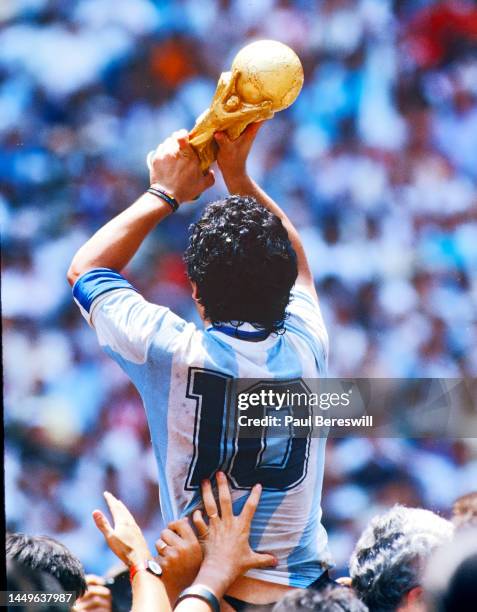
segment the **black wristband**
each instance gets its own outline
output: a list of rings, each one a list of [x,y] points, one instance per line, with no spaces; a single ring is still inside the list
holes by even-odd
[[[178,210],[179,204],[175,198],[169,194],[160,189],[152,186],[148,188],[147,192],[152,194],[166,202],[171,208],[173,213]]]
[[[212,612],[220,612],[220,605],[218,599],[212,591],[206,587],[201,585],[194,585],[188,588],[187,588],[181,592],[176,602],[176,606],[183,600],[189,597],[195,597],[207,603],[211,608]]]

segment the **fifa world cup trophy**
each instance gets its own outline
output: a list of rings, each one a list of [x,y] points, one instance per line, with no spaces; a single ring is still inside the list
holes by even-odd
[[[238,137],[250,123],[272,118],[275,112],[285,109],[295,101],[302,87],[304,79],[302,66],[300,60],[294,51],[283,43],[271,40],[262,40],[247,45],[236,55],[230,71],[221,74],[214,97],[209,108],[200,115],[189,135],[189,141],[200,158],[201,166],[204,171],[215,161],[217,152],[217,146],[213,138],[214,132],[225,131],[232,140]]]

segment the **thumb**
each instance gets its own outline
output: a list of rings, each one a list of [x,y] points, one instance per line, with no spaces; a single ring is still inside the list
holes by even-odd
[[[248,125],[246,129],[247,133],[251,134],[256,135],[265,122],[266,121],[258,121],[252,123]]]
[[[278,563],[278,561],[275,556],[267,553],[258,553],[254,552],[251,559],[250,568],[254,568],[259,569],[263,568],[276,567]]]
[[[214,171],[209,169],[205,175],[204,174],[205,188],[208,188],[215,184],[215,176]]]
[[[107,518],[100,510],[94,510],[92,514],[95,523],[97,527],[101,532],[106,539],[112,535],[113,531],[112,527]]]
[[[244,140],[251,141],[253,141],[264,122],[262,121],[260,122],[255,122],[248,125],[244,131],[242,135]]]
[[[152,164],[155,152],[155,150],[152,150],[147,154],[146,161],[148,169],[151,170],[152,168]]]
[[[182,151],[188,149],[189,145],[189,136],[187,132],[184,133],[186,134],[181,134],[178,138],[177,140],[179,145],[179,147]]]
[[[231,141],[229,137],[226,132],[220,131],[214,133],[214,138],[219,145],[224,144],[230,143]]]

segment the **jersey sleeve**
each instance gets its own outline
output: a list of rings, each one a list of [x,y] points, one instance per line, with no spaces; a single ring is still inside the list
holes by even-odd
[[[186,322],[165,307],[147,302],[123,276],[112,270],[105,268],[98,268],[85,273],[76,282],[73,288],[73,297],[85,319],[95,329],[100,345],[127,373],[141,392],[141,384],[148,358],[149,347],[153,339],[155,347],[167,351],[173,341],[182,331]]]
[[[296,285],[292,290],[290,298],[290,302],[287,309],[288,316],[285,323],[285,328],[290,332],[300,337],[310,348],[314,356],[320,374],[325,374],[327,369],[329,344],[328,340],[328,336],[321,312],[319,304],[317,299],[302,287],[297,288]]]

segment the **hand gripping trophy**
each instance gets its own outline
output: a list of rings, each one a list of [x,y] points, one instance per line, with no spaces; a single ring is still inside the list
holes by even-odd
[[[201,114],[189,135],[189,141],[199,157],[202,169],[206,171],[216,158],[217,146],[213,138],[214,132],[225,131],[232,140],[238,137],[250,123],[272,118],[275,112],[285,109],[295,101],[302,87],[304,79],[302,65],[296,53],[283,43],[271,40],[262,40],[250,44],[241,49],[234,59],[231,71],[222,73],[210,107]]]

